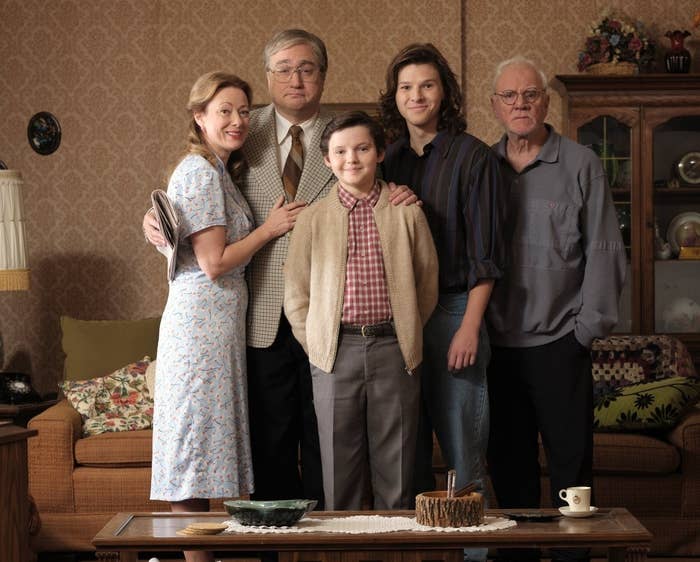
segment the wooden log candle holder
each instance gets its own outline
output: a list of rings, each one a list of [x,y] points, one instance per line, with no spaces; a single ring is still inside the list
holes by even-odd
[[[484,503],[482,495],[476,491],[457,497],[447,498],[447,491],[424,492],[416,496],[416,519],[419,524],[434,527],[458,527],[480,525],[484,520]]]

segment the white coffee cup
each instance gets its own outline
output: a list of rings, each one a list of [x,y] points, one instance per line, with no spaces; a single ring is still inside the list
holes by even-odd
[[[578,486],[559,490],[559,497],[568,503],[570,510],[579,512],[584,511],[586,512],[590,510],[590,506],[591,488],[587,486]]]

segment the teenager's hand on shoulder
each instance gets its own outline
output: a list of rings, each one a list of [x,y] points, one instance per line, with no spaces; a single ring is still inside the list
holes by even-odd
[[[155,217],[153,209],[149,209],[144,216],[142,223],[143,234],[148,242],[155,246],[165,246],[166,242],[158,227],[157,221]]]
[[[403,204],[408,206],[415,203],[418,206],[422,206],[423,202],[419,200],[416,194],[406,185],[397,185],[393,182],[389,182],[388,185],[390,191],[389,196],[389,201],[396,206]]]
[[[306,207],[306,203],[302,201],[294,201],[290,203],[285,203],[284,197],[280,196],[270,212],[263,226],[267,232],[270,238],[275,238],[280,236],[293,229],[297,218],[300,212]]]
[[[478,329],[475,330],[465,326],[461,326],[454,335],[449,347],[447,361],[448,359],[448,369],[452,371],[458,371],[462,369],[475,364],[477,355],[479,339]]]

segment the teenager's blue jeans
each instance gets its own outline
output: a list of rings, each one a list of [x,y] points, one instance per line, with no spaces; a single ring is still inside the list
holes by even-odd
[[[421,472],[421,464],[429,467],[432,459],[432,443],[430,428],[434,429],[447,467],[455,469],[457,489],[473,481],[477,483],[477,491],[485,495],[485,483],[486,476],[485,459],[489,429],[489,409],[486,371],[490,358],[490,347],[487,333],[483,323],[480,332],[476,364],[458,371],[449,371],[447,367],[448,350],[453,337],[460,326],[465,312],[468,298],[467,292],[450,294],[441,294],[436,308],[424,329],[424,343],[421,393],[424,408],[422,418],[417,453],[417,472]],[[467,549],[464,557],[471,560],[485,560],[487,549]],[[417,474],[417,491],[421,491],[421,477]]]

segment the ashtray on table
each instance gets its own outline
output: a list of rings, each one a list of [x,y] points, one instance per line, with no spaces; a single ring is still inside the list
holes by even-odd
[[[251,500],[232,500],[224,501],[224,506],[227,512],[240,524],[246,526],[292,526],[307,513],[311,512],[317,504],[317,500],[292,499],[288,500],[255,501]]]
[[[559,514],[543,513],[535,511],[530,512],[507,512],[503,514],[511,520],[519,521],[540,522],[545,522],[552,521],[561,517]]]

